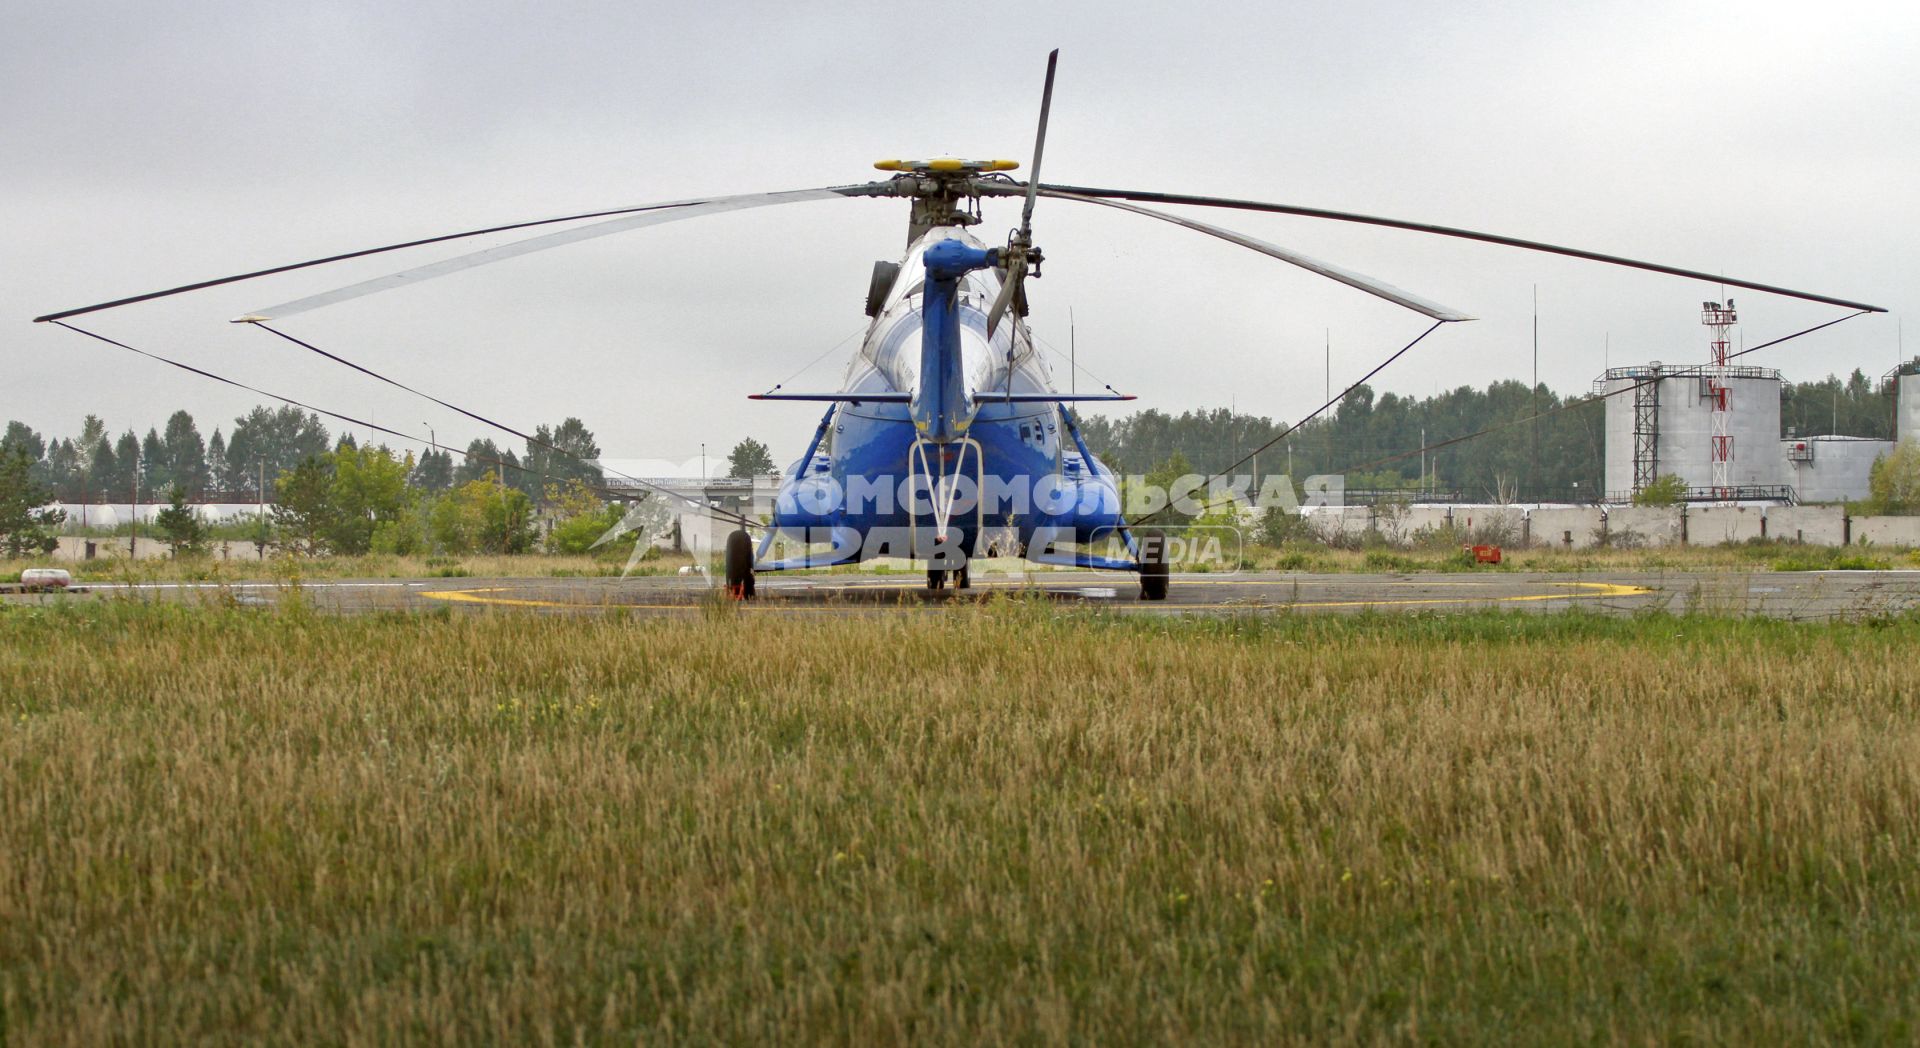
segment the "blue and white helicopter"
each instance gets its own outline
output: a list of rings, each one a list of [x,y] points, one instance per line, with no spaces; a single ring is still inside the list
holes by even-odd
[[[1121,209],[1219,238],[1359,289],[1444,323],[1472,320],[1468,315],[1344,268],[1206,222],[1144,206],[1170,204],[1292,215],[1395,228],[1556,254],[1872,312],[1880,307],[1680,268],[1483,232],[1303,206],[1159,192],[1046,184],[1039,181],[1058,51],[1049,56],[1029,181],[1014,181],[1015,161],[944,159],[878,162],[891,178],[853,185],[647,204],[487,227],[314,259],[104,302],[34,318],[45,323],[205,288],[399,250],[546,226],[565,228],[243,314],[233,322],[259,324],[494,262],[610,234],[727,211],[839,197],[903,198],[910,202],[909,247],[902,260],[876,263],[866,303],[870,324],[841,390],[818,393],[766,392],[753,399],[819,401],[829,405],[806,450],[789,470],[758,546],[744,527],[729,536],[724,557],[727,590],[742,599],[754,596],[756,573],[823,567],[903,555],[926,563],[928,589],[970,585],[969,559],[987,553],[1138,574],[1142,599],[1164,600],[1170,584],[1166,537],[1124,520],[1116,476],[1086,447],[1070,403],[1134,399],[1119,393],[1072,394],[1059,392],[1027,329],[1025,280],[1040,276],[1043,257],[1031,234],[1038,197]],[[1020,224],[1002,244],[990,246],[972,235],[988,198],[1024,197]],[[770,560],[776,540],[784,536],[803,552]]]

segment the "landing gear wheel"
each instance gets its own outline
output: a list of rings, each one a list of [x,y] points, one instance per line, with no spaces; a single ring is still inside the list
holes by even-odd
[[[734,530],[727,538],[724,560],[727,593],[732,599],[739,600],[751,599],[755,592],[755,580],[753,568],[754,550],[751,538],[745,530]]]
[[[947,570],[942,569],[927,569],[927,588],[931,593],[945,590]]]
[[[1158,530],[1147,530],[1136,533],[1139,550],[1141,599],[1145,601],[1162,601],[1166,599],[1170,582],[1166,535]]]
[[[955,588],[963,590],[971,588],[969,567],[963,566],[953,572],[955,583]]]

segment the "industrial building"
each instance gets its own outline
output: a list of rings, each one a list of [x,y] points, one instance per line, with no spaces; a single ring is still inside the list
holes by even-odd
[[[1686,486],[1688,501],[1836,502],[1866,498],[1872,463],[1895,446],[1895,441],[1846,436],[1794,436],[1781,432],[1781,374],[1773,369],[1729,364],[1727,331],[1737,319],[1733,303],[1703,302],[1702,321],[1710,330],[1711,362],[1695,365],[1650,364],[1610,368],[1595,381],[1594,394],[1605,396],[1605,501],[1626,502],[1660,476],[1679,476]],[[1895,439],[1920,440],[1920,362],[1909,362],[1885,376],[1896,396]]]

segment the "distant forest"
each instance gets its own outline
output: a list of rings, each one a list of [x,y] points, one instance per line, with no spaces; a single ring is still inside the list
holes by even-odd
[[[1331,411],[1260,454],[1257,476],[1343,474],[1350,489],[1412,489],[1422,484],[1422,449],[1500,426],[1492,433],[1431,451],[1426,457],[1426,487],[1470,499],[1559,499],[1601,491],[1604,457],[1604,402],[1596,400],[1557,410],[1589,394],[1567,398],[1543,386],[1531,390],[1525,383],[1503,380],[1481,390],[1466,386],[1422,399],[1377,393],[1363,384]],[[1195,473],[1218,473],[1280,434],[1290,422],[1215,408],[1172,415],[1153,409],[1118,418],[1089,416],[1081,424],[1090,448],[1121,473],[1165,471],[1178,454]],[[1849,378],[1782,384],[1782,429],[1802,436],[1834,434],[1892,439],[1894,406],[1891,390],[1856,369]],[[1232,472],[1254,474],[1251,462]]]
[[[130,428],[114,439],[102,418],[88,414],[74,435],[46,437],[20,421],[9,421],[0,442],[0,455],[25,457],[31,464],[30,476],[64,502],[127,502],[137,489],[142,501],[164,501],[176,486],[192,502],[214,495],[248,502],[264,495],[271,502],[277,478],[341,445],[354,446],[354,437],[343,432],[336,442],[317,415],[289,406],[257,407],[234,420],[229,434],[217,428],[205,439],[190,412],[174,411],[162,429],[150,428],[143,437]],[[523,457],[486,439],[472,440],[459,463],[448,451],[428,450],[412,459],[408,485],[431,492],[444,491],[483,476],[495,476],[539,501],[548,485],[576,478],[595,485],[602,482],[601,471],[591,463],[601,454],[593,434],[578,419],[570,418],[555,427],[537,426]]]
[[[1599,491],[1604,455],[1604,404],[1595,400],[1559,411],[1569,400],[1549,389],[1506,380],[1480,390],[1467,386],[1419,400],[1360,386],[1329,413],[1259,455],[1258,476],[1344,473],[1348,489],[1408,489],[1422,483],[1421,449],[1504,425],[1490,434],[1432,450],[1426,457],[1426,487],[1465,498],[1562,498]],[[192,500],[213,494],[251,501],[265,478],[270,499],[276,477],[337,444],[318,416],[295,408],[260,406],[204,439],[192,415],[182,409],[142,436],[128,428],[115,439],[102,419],[89,414],[71,436],[42,435],[20,421],[9,422],[0,441],[0,454],[27,457],[36,480],[51,487],[60,501],[126,501],[137,482],[144,499],[159,501],[176,485]],[[1214,408],[1172,415],[1153,409],[1118,418],[1087,416],[1081,425],[1090,447],[1120,473],[1148,473],[1179,465],[1200,473],[1219,472],[1281,433],[1287,422]],[[593,433],[571,417],[555,427],[539,426],[522,456],[489,440],[472,440],[460,462],[447,452],[429,452],[415,460],[410,485],[440,492],[489,473],[539,499],[546,483],[574,476],[598,485],[600,471],[581,462],[601,454]],[[1783,384],[1782,429],[1803,436],[1834,434],[1891,439],[1894,407],[1891,391],[1856,369],[1850,377]],[[772,467],[763,447],[751,463],[736,464],[749,472]],[[1253,462],[1234,472],[1255,473]],[[541,444],[565,450],[558,456]]]

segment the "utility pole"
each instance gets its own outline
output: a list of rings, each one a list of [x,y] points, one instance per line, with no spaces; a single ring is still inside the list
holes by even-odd
[[[437,435],[431,424],[424,422],[420,423],[429,430],[429,440],[427,449],[422,453],[422,463],[427,455],[434,454],[437,449]]]
[[[258,475],[257,493],[258,505],[257,515],[258,521],[256,544],[256,554],[264,558],[264,549],[266,537],[266,522],[264,469],[265,463],[263,455],[257,459]]]
[[[1079,393],[1079,339],[1073,325],[1073,308],[1069,304],[1068,311],[1068,393]]]
[[[1532,286],[1532,382],[1530,388],[1531,442],[1531,456],[1529,474],[1530,486],[1537,486],[1539,482],[1539,463],[1540,453],[1539,444],[1538,371],[1539,327],[1537,283]]]
[[[137,550],[139,481],[140,459],[137,453],[133,458],[133,467],[131,471],[132,485],[132,501],[130,505],[130,527],[129,560],[136,560]]]
[[[1423,425],[1420,432],[1421,453],[1420,474],[1419,488],[1424,492],[1427,486],[1427,463],[1426,430]]]
[[[1071,306],[1069,310],[1070,318],[1070,395],[1077,394],[1077,339],[1073,310]]]

